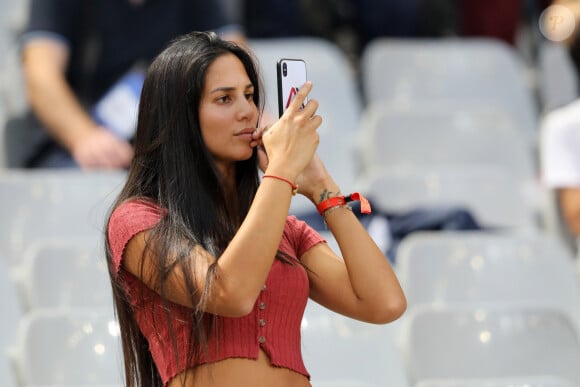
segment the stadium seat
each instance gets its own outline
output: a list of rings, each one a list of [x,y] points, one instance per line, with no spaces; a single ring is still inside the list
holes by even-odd
[[[494,165],[502,168],[522,180],[533,181],[536,176],[533,153],[533,147],[510,117],[500,110],[482,107],[462,110],[442,102],[417,104],[404,107],[397,107],[385,101],[377,101],[366,108],[363,114],[357,160],[363,164],[359,169],[363,172],[376,168],[385,169],[407,168],[427,166],[436,167],[479,165]]]
[[[70,238],[91,236],[100,238],[103,234],[106,214],[123,185],[126,172],[92,172],[76,170],[11,170],[0,173],[0,209],[4,221],[0,223],[0,255],[4,255],[11,267],[21,264],[23,251],[33,242],[40,239],[65,236]]]
[[[25,291],[28,309],[45,308],[57,308],[108,307],[113,308],[111,288],[104,250],[104,240],[95,238],[70,238],[63,237],[41,240],[33,243],[24,253],[24,268],[21,282]]]
[[[121,384],[123,380],[122,356],[118,324],[110,310],[91,309],[71,309],[66,311],[46,310],[39,310],[28,313],[23,320],[19,334],[19,352],[16,363],[18,371],[25,386],[57,385],[62,386],[114,385]]]
[[[418,39],[379,38],[368,44],[362,54],[361,63],[362,84],[366,103],[379,100],[386,100],[399,104],[411,104],[421,101],[454,100],[461,103],[505,109],[523,129],[523,133],[534,135],[536,127],[537,112],[532,95],[531,88],[526,78],[526,66],[513,48],[498,40],[487,38],[452,38]]]
[[[305,364],[312,376],[313,386],[375,387],[384,386],[407,387],[407,382],[398,340],[399,327],[397,322],[385,325],[376,325],[360,322],[343,316],[329,310],[311,301],[308,305],[302,323],[302,348]]]
[[[475,380],[432,380],[422,381],[414,385],[414,387],[578,387],[578,385],[569,381],[560,378],[550,377],[535,377],[530,377],[513,378],[501,379],[495,379],[495,378]]]
[[[474,166],[439,168],[426,167],[395,170],[385,170],[375,169],[364,175],[358,184],[360,190],[371,198],[378,209],[390,213],[398,213],[424,207],[434,207],[438,208],[459,207],[466,209],[473,215],[480,226],[498,230],[516,229],[525,232],[538,230],[537,211],[528,194],[529,187],[524,183],[519,183],[508,171],[492,166]]]
[[[580,345],[577,334],[569,320],[562,314],[551,309],[535,308],[487,308],[467,307],[463,309],[437,308],[425,308],[412,314],[406,328],[404,341],[406,365],[411,383],[417,383],[423,380],[438,379],[466,379],[539,377],[550,376],[580,384]]]
[[[552,235],[544,233],[524,234],[497,233],[476,231],[457,232],[419,232],[406,237],[399,245],[397,260],[397,274],[407,297],[409,310],[427,305],[435,306],[464,305],[483,307],[498,306],[537,306],[554,308],[567,315],[580,331],[580,285],[575,275],[573,258],[566,246]]]

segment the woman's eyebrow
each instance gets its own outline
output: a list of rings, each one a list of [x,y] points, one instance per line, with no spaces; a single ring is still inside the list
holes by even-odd
[[[218,92],[230,92],[235,90],[237,88],[233,87],[225,86],[223,87],[219,87],[214,89],[210,91],[210,95],[211,94]],[[245,90],[247,90],[251,88],[254,88],[254,84],[250,83],[245,86]]]

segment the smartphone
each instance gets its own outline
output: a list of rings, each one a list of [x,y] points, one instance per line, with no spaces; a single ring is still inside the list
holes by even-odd
[[[277,74],[278,98],[279,116],[281,116],[289,106],[299,89],[299,88],[303,86],[307,80],[306,67],[305,61],[301,59],[290,59],[282,58],[277,63]],[[305,99],[304,104],[307,102]]]

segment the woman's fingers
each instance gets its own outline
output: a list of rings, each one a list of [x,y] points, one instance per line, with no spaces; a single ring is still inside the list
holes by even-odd
[[[250,142],[250,147],[254,147],[262,145],[262,137],[265,132],[269,129],[270,125],[266,125],[266,126],[258,128],[252,133],[252,138]]]
[[[318,101],[314,99],[310,99],[306,105],[304,107],[301,113],[306,117],[308,118],[312,118],[316,112],[319,106]]]
[[[286,111],[290,114],[300,112],[303,106],[306,99],[312,88],[312,83],[308,80],[299,90],[295,97]]]
[[[261,171],[265,172],[268,166],[269,162],[269,160],[266,151],[264,147],[260,145],[257,149],[258,155],[258,165]]]

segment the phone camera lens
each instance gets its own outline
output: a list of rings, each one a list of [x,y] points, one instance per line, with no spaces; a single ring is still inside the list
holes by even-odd
[[[287,76],[287,65],[288,64],[284,63],[283,62],[282,67],[283,76]]]

